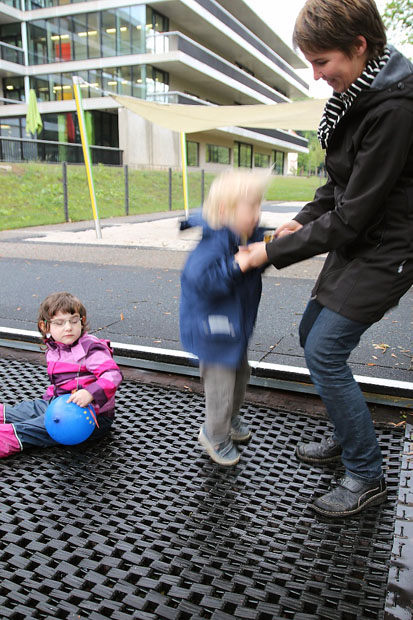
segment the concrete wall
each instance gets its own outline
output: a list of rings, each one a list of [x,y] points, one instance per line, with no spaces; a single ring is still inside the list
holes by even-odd
[[[286,158],[285,157],[284,170],[284,174],[287,175],[296,175],[297,173],[298,161],[298,154],[289,152]]]
[[[119,108],[119,148],[124,150],[124,164],[132,166],[165,167],[181,167],[180,141],[179,134],[171,131],[160,126],[152,124],[136,114],[124,108]]]

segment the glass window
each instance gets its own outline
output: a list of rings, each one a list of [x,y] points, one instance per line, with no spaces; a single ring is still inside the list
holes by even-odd
[[[61,81],[62,89],[62,100],[70,100],[74,98],[72,75],[73,74],[64,73],[63,72]]]
[[[146,95],[148,98],[159,93],[163,93],[168,92],[169,88],[169,74],[165,72],[150,66],[147,66],[146,85]]]
[[[270,155],[259,153],[255,153],[254,156],[254,166],[257,167],[269,168],[270,166]]]
[[[131,53],[131,34],[130,11],[128,7],[117,10],[118,36],[118,46],[119,54],[123,55]]]
[[[98,69],[94,70],[90,70],[88,73],[88,81],[90,85],[98,89],[102,89],[102,70]],[[98,97],[102,94],[93,89],[89,88],[90,93],[89,94],[90,97]]]
[[[43,101],[48,101],[52,100],[50,93],[51,91],[51,85],[50,83],[51,77],[50,75],[43,78],[38,78],[36,77],[30,78],[30,88],[33,88],[36,92],[37,98]]]
[[[132,79],[133,81],[132,72],[132,67],[129,66],[125,67],[120,67],[120,88],[119,93],[125,95],[132,95]]]
[[[106,68],[102,70],[102,86],[103,90],[110,92],[116,93],[120,93],[119,86],[118,68]]]
[[[145,46],[145,34],[146,12],[146,8],[144,5],[130,7],[131,42],[131,53],[135,54],[138,53],[145,53],[146,49]]]
[[[2,80],[3,90],[3,98],[19,101],[25,101],[24,81],[24,77],[7,77]]]
[[[186,142],[187,150],[187,165],[190,166],[195,167],[199,167],[199,143],[197,142],[192,141],[188,141]]]
[[[115,10],[102,11],[102,26],[101,30],[102,42],[102,57],[116,56],[116,38],[117,33],[116,20],[116,15]]]
[[[119,55],[128,55],[132,53],[143,53],[150,48],[147,39],[147,33],[152,39],[152,50],[156,40],[165,52],[168,40],[161,37],[157,38],[153,36],[168,30],[170,21],[165,17],[149,8],[142,5],[76,15],[72,17],[53,18],[28,23],[28,31],[30,64],[43,64],[47,62],[64,61],[75,59],[82,60],[89,58],[107,57]]]
[[[146,65],[136,66],[132,67],[133,75],[132,79],[133,83],[133,96],[144,99],[146,98]]]
[[[21,137],[21,126],[20,119],[15,117],[9,118],[0,118],[0,135],[4,137],[4,136],[11,137]]]
[[[231,150],[229,147],[207,144],[206,153],[206,163],[216,163],[229,165],[231,158]]]
[[[99,12],[88,14],[87,19],[87,24],[88,58],[96,58],[101,56],[100,31],[101,30],[100,25]]]
[[[283,175],[284,171],[284,161],[285,153],[283,152],[277,151],[273,151],[274,161],[274,173],[276,174]]]
[[[47,37],[50,41],[51,45],[51,52],[52,56],[48,55],[49,59],[49,62],[70,60],[72,56],[71,47],[70,35],[67,28],[68,20],[67,18],[62,18],[62,25],[66,27],[66,31],[60,33],[59,18],[54,18],[47,21]]]
[[[166,50],[162,47],[167,44],[164,37],[158,37],[156,34],[169,31],[169,22],[168,18],[155,11],[151,7],[147,7],[146,22],[146,51],[150,53],[159,52],[159,54]]]
[[[73,16],[73,32],[74,58],[78,60],[88,59],[87,41],[87,16],[82,14]]]
[[[60,74],[57,74],[53,75],[53,100],[58,101],[63,100],[63,93],[61,79],[62,81],[62,75]]]
[[[20,23],[14,23],[10,24],[0,24],[0,40],[3,42],[13,46],[22,47],[21,28]],[[3,59],[8,60],[4,56],[5,49],[3,49]]]
[[[48,46],[52,49],[52,43],[48,37],[47,30],[47,24],[46,20],[41,20],[36,22],[28,23],[29,62],[29,64],[43,64],[49,62],[50,58],[48,52]]]
[[[252,145],[244,143],[237,142],[235,150],[235,160],[234,165],[237,167],[243,167],[252,168],[252,155],[253,151],[252,149]]]
[[[161,92],[161,93],[169,91],[169,75],[163,71],[154,68],[153,73],[155,85],[155,92],[157,93]]]
[[[91,95],[91,91],[94,92],[87,84],[80,83],[80,90],[82,97],[83,98],[87,98],[94,95]],[[78,71],[77,74],[80,77],[88,83],[92,83],[94,78],[95,77],[90,75],[91,72],[85,71]],[[73,85],[73,80],[72,83]]]

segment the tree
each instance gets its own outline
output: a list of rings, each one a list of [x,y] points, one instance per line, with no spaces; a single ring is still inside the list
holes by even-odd
[[[298,156],[298,170],[308,174],[318,174],[323,166],[324,164],[325,154],[318,140],[316,131],[303,131],[298,133],[308,140],[308,145],[309,153],[307,154],[300,153]]]
[[[385,24],[389,31],[389,34],[394,34],[401,44],[413,44],[413,4],[411,0],[391,0],[387,2],[384,10],[383,19]]]

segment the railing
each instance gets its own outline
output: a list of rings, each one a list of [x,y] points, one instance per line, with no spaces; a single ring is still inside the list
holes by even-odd
[[[146,100],[150,101],[154,101],[158,103],[181,104],[198,105],[209,106],[213,106],[213,104],[197,97],[180,91],[167,91],[169,92],[148,93],[146,99]]]
[[[19,100],[0,97],[0,105],[19,104],[21,104],[25,102],[20,100]]]
[[[22,48],[0,41],[0,59],[18,64],[24,65],[24,53]]]
[[[82,144],[59,142],[11,137],[0,136],[0,160],[13,162],[22,161],[42,161],[52,163],[64,162],[73,163],[84,163]],[[122,166],[123,160],[123,151],[119,148],[99,146],[91,146],[90,148],[92,163],[96,164],[100,163],[110,165]]]

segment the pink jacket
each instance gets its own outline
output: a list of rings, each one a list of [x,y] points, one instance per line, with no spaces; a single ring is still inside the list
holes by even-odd
[[[100,339],[85,332],[73,345],[66,345],[56,342],[50,337],[47,341],[47,350],[46,354],[47,370],[51,383],[43,397],[47,400],[54,396],[58,396],[65,393],[70,393],[75,390],[84,388],[94,396],[93,404],[97,413],[113,413],[115,404],[115,393],[123,378],[121,372],[113,359],[111,350],[109,346],[109,341]]]

